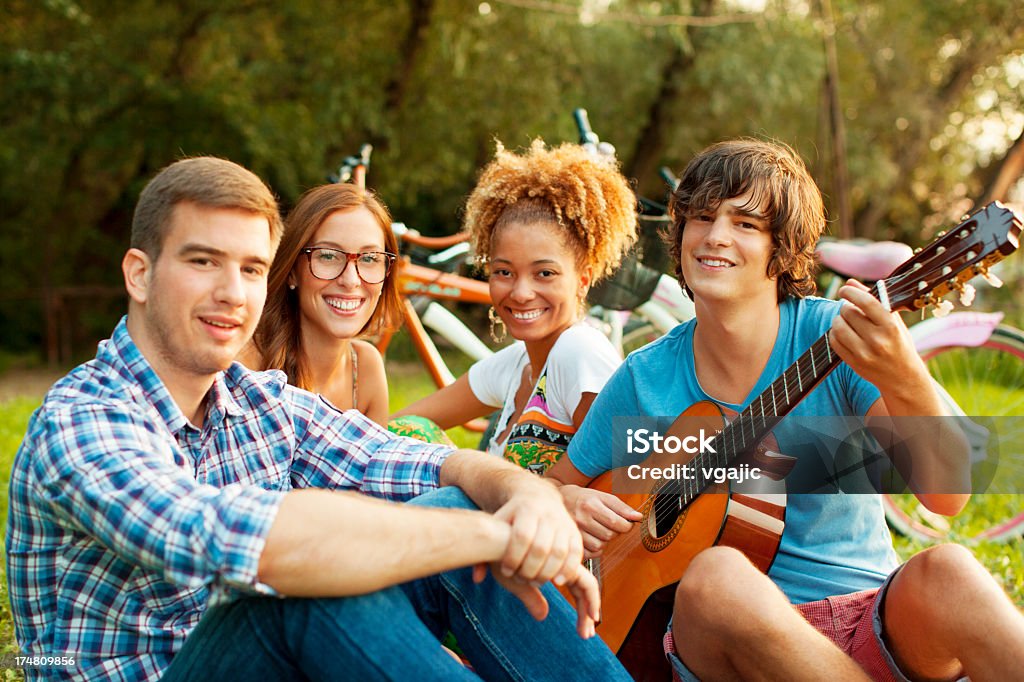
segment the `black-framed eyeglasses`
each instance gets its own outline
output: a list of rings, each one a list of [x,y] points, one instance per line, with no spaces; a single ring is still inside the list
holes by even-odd
[[[369,251],[357,253],[350,253],[336,249],[324,247],[303,248],[301,252],[307,256],[311,275],[322,280],[334,280],[342,275],[350,262],[355,264],[357,275],[365,284],[378,284],[385,280],[396,258],[396,254],[380,251]]]

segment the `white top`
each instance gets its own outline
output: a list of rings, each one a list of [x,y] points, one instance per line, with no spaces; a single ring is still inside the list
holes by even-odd
[[[468,375],[470,387],[477,399],[486,404],[502,410],[495,432],[488,445],[488,453],[506,457],[531,470],[543,471],[563,453],[575,431],[572,418],[583,393],[598,393],[623,360],[618,351],[600,331],[583,323],[577,323],[563,332],[555,341],[524,410],[504,441],[496,441],[507,429],[508,421],[515,410],[514,399],[529,359],[524,342],[519,341],[470,367]]]

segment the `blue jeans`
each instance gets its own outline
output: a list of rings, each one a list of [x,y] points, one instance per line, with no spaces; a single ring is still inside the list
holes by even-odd
[[[363,596],[313,599],[246,598],[211,609],[191,634],[165,674],[164,681],[207,679],[332,680],[474,680],[478,675],[488,680],[629,680],[613,654],[597,637],[583,641],[575,632],[576,612],[550,584],[542,588],[551,608],[545,621],[535,621],[519,601],[489,577],[482,584],[474,584],[468,567],[425,578]],[[457,488],[444,488],[416,498],[412,504],[453,508],[474,508],[471,501]],[[460,665],[440,647],[439,638],[450,629],[477,674]]]

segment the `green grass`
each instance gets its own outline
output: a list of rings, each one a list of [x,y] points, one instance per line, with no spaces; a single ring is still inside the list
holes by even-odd
[[[8,506],[8,484],[15,454],[24,434],[31,414],[40,402],[41,396],[28,396],[0,402],[0,521],[2,521],[5,536]],[[0,566],[0,655],[19,653],[14,634],[14,627],[9,602],[6,573],[6,563],[4,549],[0,547],[0,558],[4,559]],[[0,673],[0,679],[9,680],[24,679],[21,671],[13,669],[2,669]]]
[[[395,411],[433,393],[437,390],[428,373],[417,363],[410,362],[396,363],[388,362],[389,404],[391,411]],[[449,436],[457,446],[476,449],[480,444],[481,434],[459,427],[447,430]],[[470,363],[468,359],[454,361],[451,369],[458,376],[467,370]]]

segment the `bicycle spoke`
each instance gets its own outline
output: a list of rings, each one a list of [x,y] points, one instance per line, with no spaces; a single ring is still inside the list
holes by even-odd
[[[984,345],[971,348],[954,347],[941,350],[928,360],[927,365],[933,377],[945,388],[965,414],[974,417],[993,417],[997,450],[986,460],[974,463],[975,481],[992,480],[987,489],[1000,492],[980,492],[974,495],[965,511],[953,519],[935,519],[921,507],[912,495],[889,496],[903,512],[887,511],[887,516],[895,529],[922,542],[950,539],[972,542],[981,540],[1004,541],[1024,535],[1024,494],[1009,491],[1024,491],[1024,462],[1020,459],[1024,448],[1024,365],[1024,333],[1001,325]],[[1006,453],[995,459],[995,452]]]

